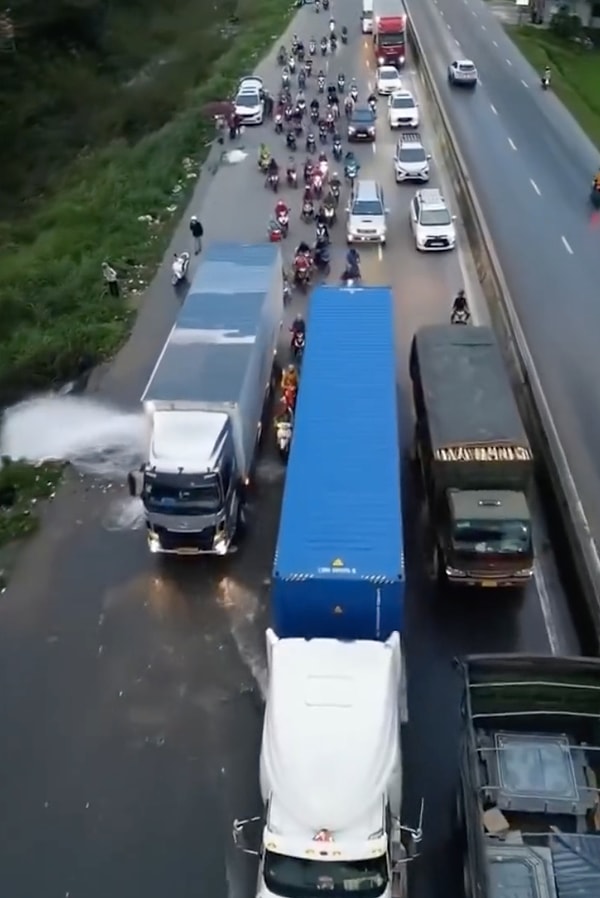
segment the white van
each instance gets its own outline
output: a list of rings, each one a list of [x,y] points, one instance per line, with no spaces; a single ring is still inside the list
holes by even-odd
[[[362,0],[361,27],[363,34],[373,33],[373,0]]]

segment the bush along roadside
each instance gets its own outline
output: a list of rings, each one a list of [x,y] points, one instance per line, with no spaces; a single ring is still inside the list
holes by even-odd
[[[85,369],[111,357],[125,340],[133,323],[135,294],[141,293],[161,260],[180,212],[191,194],[197,173],[214,135],[214,125],[201,114],[206,104],[229,96],[236,78],[248,71],[272,44],[294,14],[294,8],[280,0],[239,0],[237,30],[226,51],[214,65],[214,73],[204,84],[193,88],[183,97],[180,111],[171,122],[131,147],[120,141],[76,160],[62,189],[46,200],[28,221],[18,223],[0,251],[0,402],[7,404],[30,392],[77,378]],[[0,492],[4,489],[5,505],[0,501],[0,545],[31,533],[37,525],[34,502],[52,495],[61,474],[61,466],[35,466],[3,460],[0,469]],[[107,259],[118,272],[123,291],[117,298],[103,291],[101,265]]]

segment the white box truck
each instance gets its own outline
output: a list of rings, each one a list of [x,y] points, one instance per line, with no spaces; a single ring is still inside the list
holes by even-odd
[[[273,366],[283,315],[283,270],[279,248],[272,244],[214,244],[208,247],[142,396],[142,402],[150,420],[148,456],[140,470],[129,474],[129,493],[142,498],[145,511],[149,549],[153,552],[180,554],[226,554],[231,550],[243,516],[244,501],[260,437],[265,406],[273,381]]]
[[[421,836],[421,820],[416,830],[401,825],[402,776],[401,723],[404,688],[400,635],[395,631],[385,643],[365,640],[350,642],[328,639],[280,639],[269,629],[267,633],[268,685],[260,761],[260,781],[264,810],[258,851],[249,848],[248,834],[257,818],[234,822],[234,838],[242,849],[260,856],[256,895],[262,897],[296,898],[297,894],[346,893],[373,898],[400,898],[406,894],[407,864],[417,854]]]
[[[361,25],[362,34],[373,33],[373,20],[374,0],[362,0]]]

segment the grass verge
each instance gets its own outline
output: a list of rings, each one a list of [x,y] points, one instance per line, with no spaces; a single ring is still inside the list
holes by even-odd
[[[205,155],[214,129],[201,114],[205,103],[228,96],[236,78],[250,69],[276,39],[294,12],[287,0],[239,0],[237,31],[214,66],[214,75],[184,95],[179,113],[167,124],[132,146],[121,140],[77,158],[60,190],[48,198],[29,219],[21,221],[1,234],[0,267],[0,401],[7,403],[31,391],[73,378],[85,367],[111,357],[128,336],[134,315],[131,293],[141,291],[152,275],[165,250],[177,218],[194,185],[194,176]],[[0,505],[0,544],[29,534],[36,526],[35,500],[47,496],[55,489],[61,468],[33,468],[23,463],[1,463],[0,487],[11,500],[6,510]],[[106,296],[101,281],[101,263],[107,258],[120,273],[121,284],[130,285],[123,299]]]
[[[563,40],[546,29],[542,29],[531,26],[507,26],[507,30],[511,38],[538,73],[548,64],[552,71],[552,89],[563,102],[596,145],[600,148],[600,53],[596,50],[585,50],[574,43]]]

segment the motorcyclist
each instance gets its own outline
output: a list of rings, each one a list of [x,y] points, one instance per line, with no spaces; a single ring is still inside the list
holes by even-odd
[[[277,203],[275,207],[275,215],[276,221],[287,216],[289,219],[290,212],[289,208],[283,199],[280,199]]]
[[[330,34],[334,34],[336,26],[335,20],[333,16],[331,16],[328,25]]]
[[[299,335],[305,336],[306,328],[305,322],[303,317],[298,313],[295,318],[290,329],[291,337],[291,347],[293,348],[296,337]]]
[[[276,160],[273,156],[270,156],[267,168],[267,173],[269,177],[278,176],[279,172],[279,168],[278,164]]]
[[[547,64],[542,75],[542,83],[544,83],[549,86],[550,85],[551,77],[551,72],[550,68]]]
[[[305,241],[301,241],[298,246],[296,250],[295,259],[296,261],[300,257],[304,258],[304,260],[309,260],[311,255],[311,249],[309,245]]]
[[[351,116],[354,106],[354,101],[351,95],[347,95],[344,101],[344,107],[347,117]]]
[[[296,96],[295,101],[295,105],[296,109],[301,110],[306,107],[306,100],[303,89],[299,89]]]
[[[286,47],[282,44],[279,49],[277,58],[280,65],[283,65],[287,59],[287,55],[288,56]]]
[[[373,92],[371,92],[368,97],[367,100],[367,104],[372,108],[377,106],[377,95]]]
[[[351,170],[357,174],[360,169],[360,166],[353,152],[348,150],[344,158],[344,171],[347,176]]]
[[[309,44],[309,51],[310,55],[314,55],[316,53],[317,43],[316,39],[314,36],[310,38]]]
[[[328,47],[328,40],[326,37],[322,37],[321,41],[320,42],[320,46],[322,55],[326,55]]]
[[[316,219],[316,238],[315,245],[316,249],[319,249],[330,244],[330,237],[324,213],[320,207]]]
[[[451,321],[455,320],[457,316],[465,316],[470,317],[470,313],[464,289],[460,289],[457,294],[453,302],[451,317]]]
[[[291,45],[292,49],[292,53],[295,53],[299,44],[299,40],[297,34],[294,34],[293,36]]]
[[[303,91],[306,86],[306,72],[303,66],[299,71],[297,81],[299,89]]]
[[[296,369],[294,365],[291,364],[283,371],[281,383],[281,388],[284,393],[287,390],[296,390],[298,386],[298,378]]]
[[[347,41],[348,37],[348,30],[346,26],[343,26],[341,30],[341,34],[342,42],[344,43]]]
[[[357,250],[352,246],[348,251],[346,256],[347,270],[348,276],[356,278],[360,276],[360,256]]]
[[[293,129],[289,129],[286,134],[286,144],[287,148],[293,151],[296,150],[297,144],[297,140],[295,132]]]

